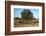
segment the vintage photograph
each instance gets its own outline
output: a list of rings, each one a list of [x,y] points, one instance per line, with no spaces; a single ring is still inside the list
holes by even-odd
[[[44,8],[45,4],[46,3],[34,2],[25,2],[21,1],[23,2],[19,1],[5,1],[5,35],[15,35],[28,34],[35,34],[40,33],[38,34],[43,33],[45,32],[45,6]]]
[[[39,25],[39,9],[35,9],[34,7],[34,9],[30,8],[31,9],[21,8],[14,8],[14,27],[38,27]]]

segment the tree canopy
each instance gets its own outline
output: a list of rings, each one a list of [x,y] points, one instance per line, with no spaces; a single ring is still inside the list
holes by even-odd
[[[24,18],[33,18],[33,13],[28,9],[24,9],[21,13],[21,17]]]

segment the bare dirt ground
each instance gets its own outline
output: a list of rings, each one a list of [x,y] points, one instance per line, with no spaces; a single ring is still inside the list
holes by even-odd
[[[38,24],[15,24],[14,27],[33,27],[38,26]]]

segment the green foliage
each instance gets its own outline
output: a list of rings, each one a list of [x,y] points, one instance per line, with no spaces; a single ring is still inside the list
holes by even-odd
[[[16,17],[16,19],[19,19],[19,17]]]
[[[33,16],[32,12],[28,9],[24,9],[21,13],[21,17],[24,18],[32,18]]]

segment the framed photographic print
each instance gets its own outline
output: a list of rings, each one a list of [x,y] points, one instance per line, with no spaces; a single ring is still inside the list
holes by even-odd
[[[8,35],[12,35],[23,34],[27,34],[40,33],[44,33],[45,31],[45,7],[44,3],[40,3],[39,1],[39,3],[33,2],[26,2],[14,1],[5,1],[5,34]]]

